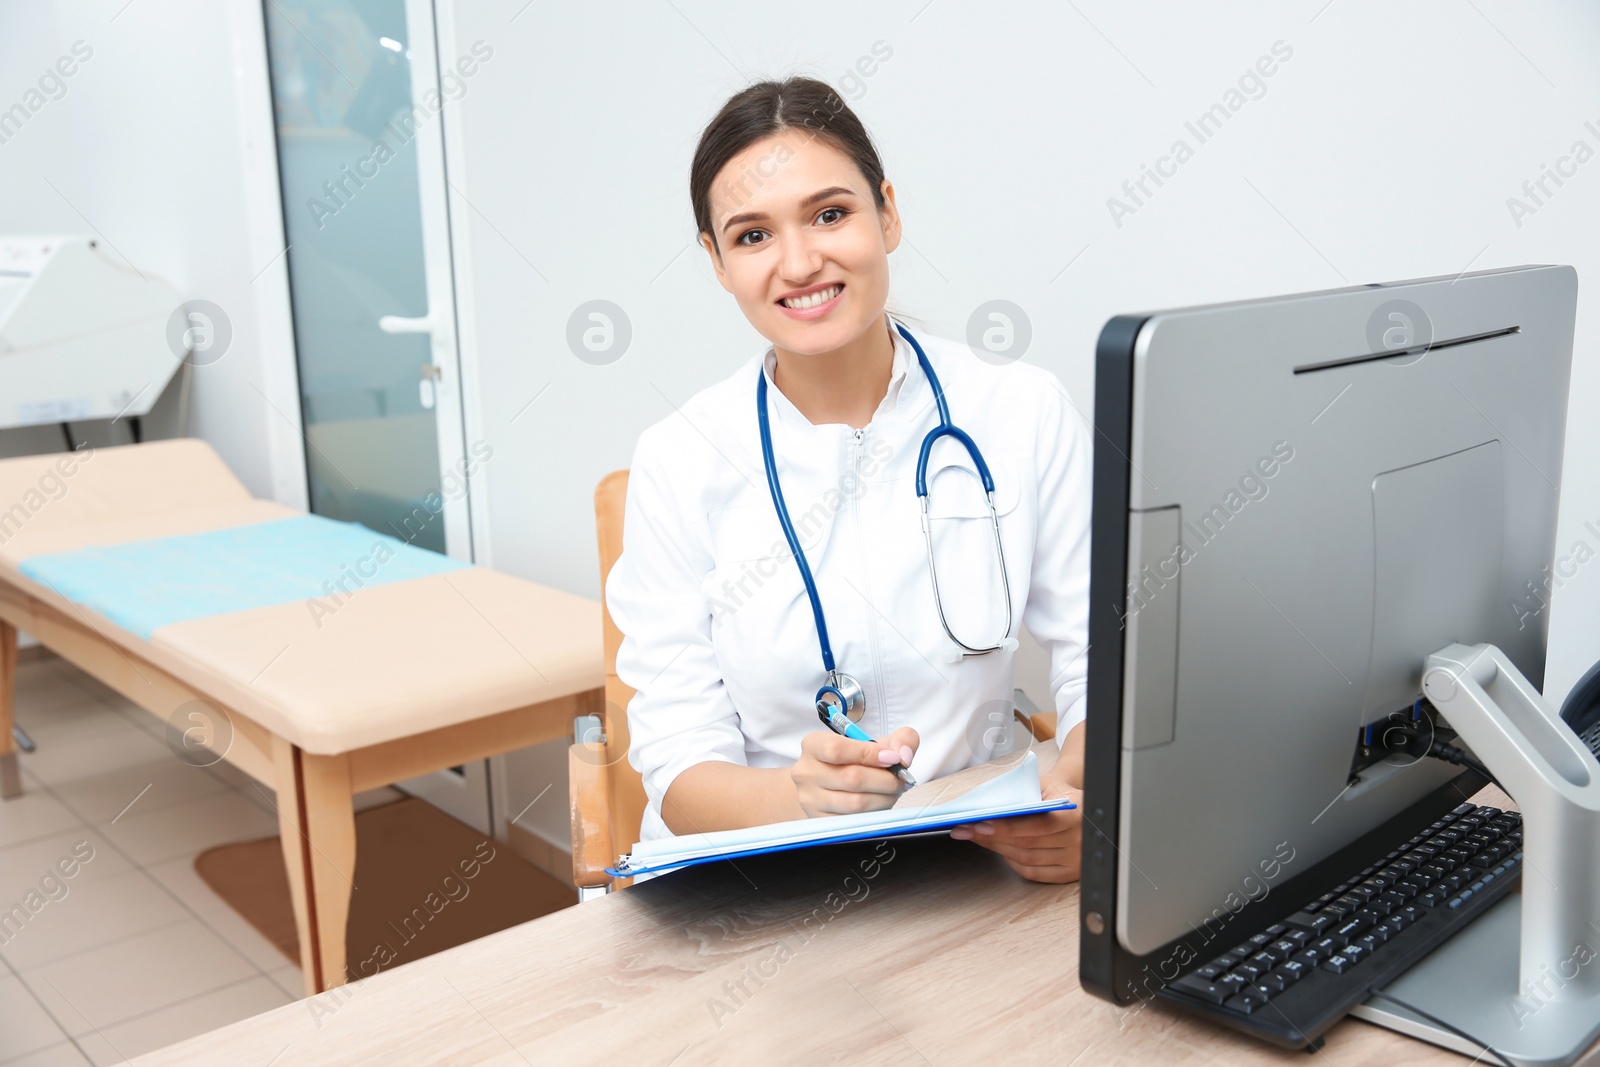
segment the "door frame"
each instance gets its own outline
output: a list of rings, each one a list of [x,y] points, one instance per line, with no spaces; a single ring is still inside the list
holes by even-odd
[[[466,219],[472,208],[461,192],[468,185],[465,147],[459,101],[448,101],[441,113],[443,164],[452,223],[449,246],[454,279],[456,342],[462,437],[473,457],[475,445],[488,442],[482,406],[482,381],[470,226],[454,222]],[[471,531],[471,560],[480,566],[493,567],[489,525],[489,481],[485,462],[474,467],[467,480],[467,500]],[[455,0],[433,0],[434,37],[439,55],[458,56],[465,54],[456,33]]]
[[[450,200],[443,128],[450,123],[450,100],[441,94],[439,54],[455,55],[439,43],[433,0],[405,0],[412,93],[414,101],[432,95],[441,101],[440,113],[420,127],[414,140],[417,152],[418,181],[429,317],[433,320],[430,348],[433,366],[437,369],[434,410],[439,453],[439,471],[446,490],[452,479],[460,479],[460,493],[442,493],[447,555],[470,563],[475,560],[470,513],[470,482],[463,405],[461,361],[458,345],[458,302]]]

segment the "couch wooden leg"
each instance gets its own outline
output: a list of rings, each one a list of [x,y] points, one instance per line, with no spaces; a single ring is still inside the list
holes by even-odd
[[[354,888],[355,846],[354,814],[347,756],[318,756],[305,752],[281,738],[274,738],[280,835],[293,900],[306,996],[312,996],[346,983],[345,939],[351,896]]]
[[[0,799],[22,795],[22,788],[16,742],[13,732],[18,633],[15,627],[0,619]]]

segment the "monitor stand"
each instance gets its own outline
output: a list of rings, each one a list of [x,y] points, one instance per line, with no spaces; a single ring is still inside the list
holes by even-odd
[[[1523,815],[1523,870],[1520,894],[1509,895],[1387,987],[1392,1000],[1375,996],[1352,1012],[1358,1017],[1453,1050],[1522,1067],[1568,1067],[1600,1037],[1600,763],[1497,646],[1454,644],[1428,657],[1423,672],[1423,693],[1518,803]]]

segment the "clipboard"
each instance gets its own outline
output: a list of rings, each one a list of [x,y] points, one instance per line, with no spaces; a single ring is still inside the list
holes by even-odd
[[[886,839],[941,831],[970,823],[1073,808],[1077,806],[1066,798],[1044,799],[1039,796],[1037,755],[1031,750],[925,783],[905,793],[894,807],[880,811],[796,820],[770,825],[679,836],[640,843],[606,871],[614,877],[634,877],[690,867],[706,863],[847,842]]]

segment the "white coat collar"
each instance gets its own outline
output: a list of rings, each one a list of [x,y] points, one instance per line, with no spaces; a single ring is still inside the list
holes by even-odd
[[[890,325],[893,347],[890,379],[885,395],[868,423],[876,423],[899,408],[900,397],[905,393],[908,381],[914,382],[923,378],[919,368],[914,376],[911,371],[916,362],[915,355],[906,339]],[[792,415],[806,425],[811,425],[777,386],[773,377],[777,360],[775,351],[770,345],[762,359],[763,372],[767,380],[769,394],[784,416]]]

